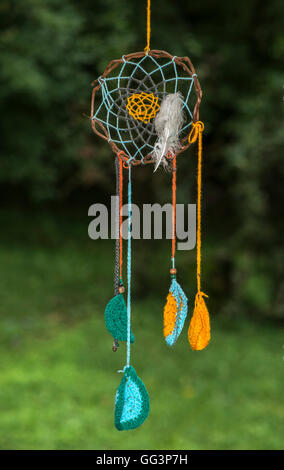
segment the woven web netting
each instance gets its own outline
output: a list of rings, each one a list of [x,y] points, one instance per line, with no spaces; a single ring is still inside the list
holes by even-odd
[[[170,93],[181,92],[183,99],[183,105],[184,123],[179,135],[181,144],[180,152],[188,148],[187,139],[192,123],[198,120],[199,106],[201,99],[201,91],[198,79],[191,62],[187,57],[179,58],[162,51],[150,51],[149,54],[141,53],[130,54],[110,63],[103,74],[94,83],[91,114],[93,131],[109,142],[114,152],[122,152],[128,162],[135,164],[152,162],[151,156],[157,137],[154,124],[154,117],[147,121],[135,118],[135,114],[129,112],[129,99],[135,95],[142,97],[140,101],[148,97],[152,97],[148,104],[151,100],[159,105],[164,97]],[[155,109],[152,114],[155,115]]]

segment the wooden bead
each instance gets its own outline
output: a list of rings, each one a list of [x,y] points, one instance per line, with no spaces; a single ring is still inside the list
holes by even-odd
[[[171,268],[170,270],[170,274],[176,274],[177,270],[175,268]]]
[[[124,293],[125,289],[124,286],[120,286],[118,290],[119,290],[119,293]]]

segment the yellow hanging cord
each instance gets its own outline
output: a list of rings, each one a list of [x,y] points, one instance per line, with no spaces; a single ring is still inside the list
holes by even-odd
[[[204,124],[202,121],[198,121],[195,123],[193,123],[191,131],[188,138],[188,142],[191,144],[198,140],[198,158],[197,181],[197,290],[199,294],[201,291],[201,207],[202,185],[202,133],[204,129]]]
[[[198,157],[197,180],[197,292],[195,300],[195,305],[192,319],[191,320],[188,333],[189,342],[193,350],[202,350],[207,346],[210,340],[210,323],[209,314],[205,303],[203,297],[209,297],[201,291],[201,209],[202,187],[202,134],[204,130],[204,125],[202,121],[198,121],[193,124],[188,139],[189,144],[196,142],[198,139]]]
[[[150,22],[151,4],[151,0],[147,0],[147,44],[145,48],[144,49],[146,55],[147,55],[150,49],[150,39],[151,27]]]

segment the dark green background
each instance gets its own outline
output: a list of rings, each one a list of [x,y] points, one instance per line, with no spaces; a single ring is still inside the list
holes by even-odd
[[[152,46],[179,56],[188,55],[196,68],[204,92],[200,115],[205,124],[204,147],[203,242],[203,289],[209,294],[208,307],[212,315],[213,339],[207,351],[192,354],[187,344],[185,332],[175,351],[168,351],[161,337],[161,314],[169,283],[168,269],[170,249],[168,241],[135,241],[133,248],[133,312],[137,341],[134,351],[134,365],[149,389],[152,401],[152,413],[142,429],[126,434],[114,431],[112,421],[113,396],[120,379],[116,372],[124,363],[123,345],[115,356],[111,352],[111,340],[103,325],[103,307],[112,294],[113,242],[88,240],[88,207],[95,202],[107,202],[114,191],[114,164],[111,149],[91,132],[88,116],[92,81],[101,73],[110,60],[145,47],[145,2],[119,0],[27,0],[20,2],[2,0],[0,5],[1,39],[0,51],[1,163],[0,179],[1,193],[1,283],[0,321],[1,351],[0,397],[0,448],[170,448],[283,448],[283,425],[284,411],[282,398],[284,293],[283,274],[283,125],[283,2],[248,0],[230,2],[206,0],[200,2],[152,0]],[[170,177],[162,172],[153,175],[151,167],[134,169],[134,202],[169,202]],[[178,203],[195,203],[196,153],[191,149],[179,158]],[[189,298],[191,314],[195,289],[195,252],[177,252],[179,279]]]

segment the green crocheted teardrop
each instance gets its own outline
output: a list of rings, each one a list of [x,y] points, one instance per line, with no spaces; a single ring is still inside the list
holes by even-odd
[[[106,307],[105,312],[105,319],[106,327],[113,337],[119,341],[127,341],[127,310],[123,295],[122,294],[118,294],[109,301]],[[134,341],[134,336],[131,331],[130,340],[132,344]]]
[[[150,410],[150,399],[146,388],[143,382],[137,375],[135,370],[131,365],[125,368],[122,380],[117,390],[115,402],[115,425],[118,430],[128,430],[137,428],[144,422],[148,415]]]

